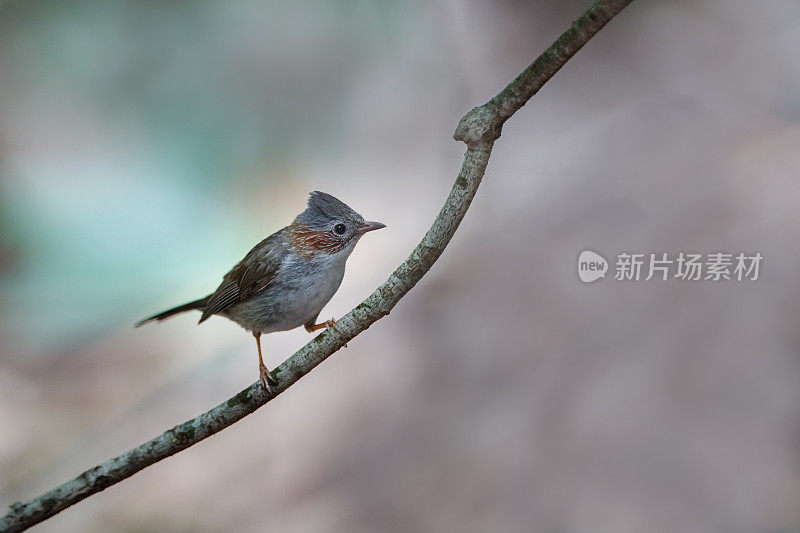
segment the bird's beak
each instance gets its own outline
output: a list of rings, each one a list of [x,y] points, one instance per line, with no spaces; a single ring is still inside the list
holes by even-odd
[[[382,223],[374,221],[366,221],[359,230],[359,233],[362,234],[372,231],[381,229],[386,227],[386,225]]]

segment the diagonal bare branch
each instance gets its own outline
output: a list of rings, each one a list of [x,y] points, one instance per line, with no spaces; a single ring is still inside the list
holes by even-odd
[[[338,330],[327,330],[309,342],[272,372],[279,382],[273,389],[276,395],[284,391],[345,344],[390,312],[398,302],[423,276],[440,256],[461,222],[485,173],[494,141],[499,137],[503,123],[519,109],[591,38],[632,0],[600,0],[595,3],[541,55],[501,92],[484,105],[474,108],[461,119],[453,138],[466,142],[467,148],[461,169],[443,206],[423,239],[404,262],[368,298],[337,322]],[[272,399],[257,381],[227,401],[198,416],[163,433],[127,452],[90,469],[73,479],[27,502],[12,504],[9,512],[0,519],[0,532],[22,531],[159,461],[177,453],[224,429],[261,407]]]

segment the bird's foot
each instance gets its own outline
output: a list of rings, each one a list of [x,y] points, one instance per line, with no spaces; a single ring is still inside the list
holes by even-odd
[[[332,318],[324,322],[317,324],[307,324],[304,326],[307,332],[311,333],[319,329],[325,328],[326,329],[332,329],[341,336],[343,336],[342,332],[339,329],[334,318]],[[347,347],[346,343],[342,347]]]
[[[274,395],[275,393],[272,388],[272,385],[276,385],[279,383],[265,365],[261,364],[259,367],[259,379],[261,383],[269,394]]]
[[[343,336],[342,332],[339,329],[334,318],[332,318],[323,323],[325,324],[326,329],[332,329],[341,336]],[[343,346],[343,347],[347,347],[347,346],[346,342]]]

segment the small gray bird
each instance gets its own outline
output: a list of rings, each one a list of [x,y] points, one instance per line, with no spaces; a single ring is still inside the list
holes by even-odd
[[[263,362],[260,340],[261,334],[294,329],[302,324],[309,333],[324,327],[337,328],[333,319],[319,324],[315,323],[320,312],[338,289],[343,279],[346,261],[358,241],[365,233],[386,227],[382,222],[365,221],[362,216],[330,194],[314,191],[310,195],[306,209],[289,225],[271,235],[252,248],[243,259],[226,274],[218,288],[208,296],[162,312],[137,323],[136,327],[152,321],[160,321],[182,312],[193,310],[201,310],[200,324],[214,314],[221,315],[237,323],[254,335],[258,349],[260,382],[271,393],[270,383],[277,383]]]

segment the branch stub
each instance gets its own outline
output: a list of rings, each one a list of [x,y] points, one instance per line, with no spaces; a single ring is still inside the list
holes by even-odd
[[[462,141],[469,146],[485,143],[491,143],[500,137],[502,128],[503,122],[493,106],[486,104],[474,108],[464,115],[460,120],[452,137],[458,141]]]

